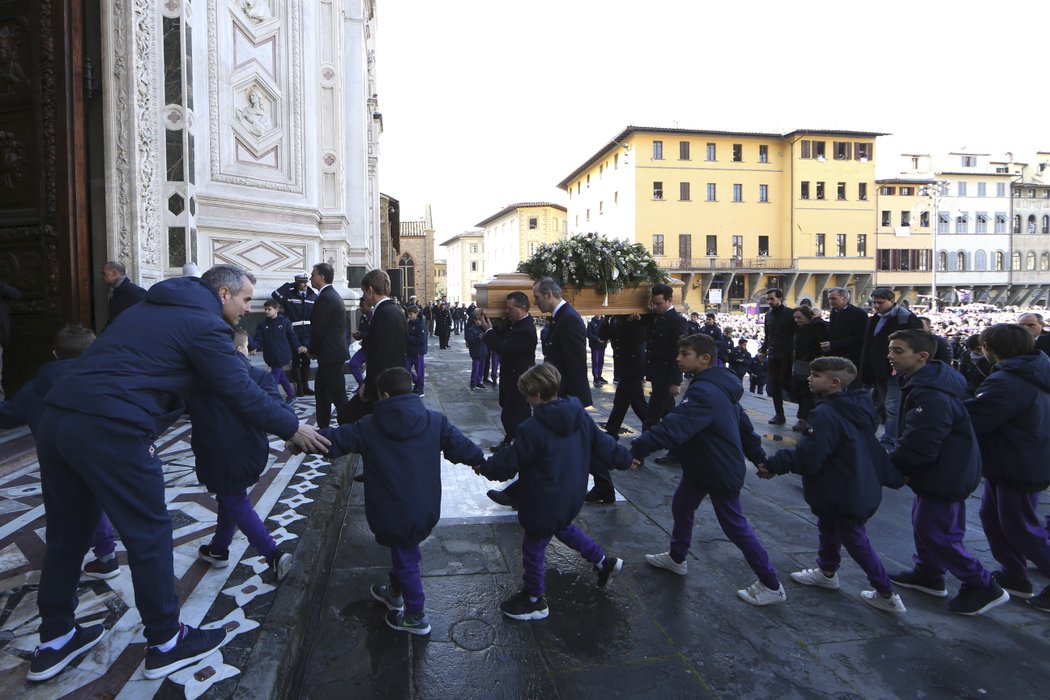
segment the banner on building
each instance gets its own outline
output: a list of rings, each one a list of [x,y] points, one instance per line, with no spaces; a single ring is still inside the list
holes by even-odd
[[[713,305],[717,305],[721,304],[723,300],[721,288],[710,288],[708,294],[708,303]]]

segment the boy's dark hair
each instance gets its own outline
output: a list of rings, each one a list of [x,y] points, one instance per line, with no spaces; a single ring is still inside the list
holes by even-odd
[[[381,394],[386,394],[391,397],[405,395],[411,393],[413,388],[413,380],[411,374],[404,367],[393,367],[385,370],[377,377],[377,391]]]
[[[895,293],[891,289],[883,287],[884,288],[877,288],[872,292],[871,297],[875,299],[881,299],[893,302],[895,301]]]
[[[406,313],[413,313],[417,314],[420,313],[420,309],[418,305],[410,304],[406,309]]]
[[[772,294],[779,299],[783,299],[784,295],[782,290],[778,288],[771,288],[766,290],[766,295]]]
[[[966,338],[965,342],[965,346],[967,350],[974,351],[979,351],[981,342],[980,334],[973,334]]]
[[[848,359],[840,357],[831,356],[817,358],[810,362],[810,371],[829,375],[840,380],[843,387],[849,386],[856,378],[858,373],[857,369],[853,362]]]
[[[714,358],[717,356],[717,347],[716,343],[712,337],[708,335],[700,333],[690,335],[681,337],[678,344],[678,348],[688,348],[694,351],[698,356],[706,354]]]
[[[738,345],[743,345],[746,347],[748,340],[745,338],[740,338],[738,341]]]
[[[1013,324],[999,323],[982,330],[979,337],[980,341],[999,360],[1004,360],[1030,352],[1034,345],[1034,339],[1025,327]]]
[[[507,300],[514,306],[528,312],[530,303],[528,296],[524,292],[516,291],[507,295]]]
[[[561,380],[561,373],[553,364],[543,363],[529,368],[519,379],[517,385],[519,391],[525,396],[538,396],[541,400],[550,401],[556,398]]]
[[[89,347],[96,337],[90,329],[85,328],[79,324],[69,323],[57,332],[54,341],[54,351],[56,358],[61,360],[77,358]]]
[[[280,303],[273,299],[268,299],[263,304],[264,308],[272,308],[276,309],[279,314],[282,310],[282,307]]]
[[[672,299],[673,291],[669,284],[657,283],[651,289],[651,296],[661,295],[666,300]]]
[[[716,320],[716,314],[714,313],[710,313],[710,312],[705,314],[705,318],[710,318],[708,319]]]
[[[915,329],[905,329],[907,330],[896,331],[889,336],[889,340],[899,340],[906,344],[914,353],[926,352],[931,360],[936,356],[937,346],[937,342],[935,336],[931,333],[926,331]]]

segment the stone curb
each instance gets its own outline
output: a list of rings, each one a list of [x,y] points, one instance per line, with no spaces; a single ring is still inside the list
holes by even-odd
[[[315,499],[315,503],[295,550],[296,570],[290,578],[278,588],[274,602],[260,628],[259,638],[251,653],[251,659],[231,697],[257,700],[296,697],[302,656],[308,649],[308,638],[316,612],[320,610],[328,579],[327,570],[334,558],[352,481],[361,457],[354,455],[333,460],[330,474]]]

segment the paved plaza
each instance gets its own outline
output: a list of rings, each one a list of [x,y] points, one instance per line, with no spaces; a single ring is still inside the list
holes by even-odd
[[[23,681],[28,657],[37,642],[35,593],[43,551],[43,512],[33,443],[25,430],[0,434],[0,693],[3,697],[232,698],[608,698],[1041,698],[1050,695],[1050,617],[1016,600],[979,618],[948,614],[944,601],[901,590],[908,613],[898,618],[869,609],[856,596],[868,584],[858,566],[845,558],[839,592],[799,587],[786,574],[813,565],[818,534],[796,476],[762,482],[750,473],[742,497],[744,508],[786,585],[788,602],[769,608],[754,608],[737,599],[734,592],[756,578],[721,532],[707,503],[700,507],[686,578],[648,567],[643,554],[666,550],[671,524],[670,499],[681,470],[649,462],[636,472],[613,473],[619,495],[615,505],[586,505],[577,523],[611,554],[626,559],[625,571],[606,589],[597,589],[589,564],[556,541],[547,552],[548,619],[524,624],[502,618],[498,603],[521,588],[520,530],[513,512],[489,502],[484,491],[494,486],[462,465],[444,464],[442,521],[422,547],[424,584],[433,633],[424,639],[389,631],[367,588],[385,580],[389,557],[367,531],[361,484],[350,481],[359,462],[287,455],[278,441],[271,445],[271,463],[252,495],[258,511],[299,565],[296,575],[279,586],[238,533],[228,569],[214,570],[195,558],[196,548],[210,539],[215,520],[214,502],[193,478],[188,422],[180,422],[158,442],[168,482],[167,497],[175,531],[175,564],[184,622],[229,628],[232,639],[219,652],[161,682],[142,678],[143,641],[126,565],[116,579],[81,584],[78,622],[103,622],[112,630],[99,646],[53,680],[33,686]],[[453,336],[450,350],[430,350],[425,401],[485,448],[501,439],[495,388],[469,392],[469,362],[462,336]],[[888,491],[868,530],[888,569],[911,567],[910,491]],[[766,452],[794,444],[796,433],[768,426],[770,400],[747,394],[743,404],[762,434]],[[994,566],[977,519],[977,498],[969,499],[967,544],[989,567]],[[612,383],[594,391],[596,421],[608,414],[614,388]],[[296,404],[302,417],[313,418],[309,400]],[[626,426],[636,434],[639,421],[629,413]],[[1033,571],[1037,588],[1049,582]],[[610,351],[605,376],[612,380]]]

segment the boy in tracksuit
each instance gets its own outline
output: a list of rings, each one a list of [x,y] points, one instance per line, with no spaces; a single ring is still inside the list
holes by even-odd
[[[425,358],[428,348],[428,339],[425,319],[421,316],[419,306],[411,305],[407,308],[406,337],[406,369],[413,375],[414,381],[413,392],[423,397],[425,388]]]
[[[186,401],[192,424],[191,444],[195,457],[195,468],[198,479],[215,496],[217,503],[217,521],[216,530],[210,544],[199,546],[198,557],[216,568],[225,568],[229,561],[229,549],[235,530],[240,529],[251,544],[265,560],[280,582],[290,573],[293,563],[292,556],[280,550],[251,504],[247,490],[258,481],[262,472],[269,464],[269,440],[266,433],[249,425],[203,388]],[[272,398],[280,400],[280,394],[272,375],[248,361],[248,339],[245,331],[237,330],[233,340],[252,379]],[[292,412],[286,403],[285,410]]]
[[[284,389],[289,404],[296,399],[296,395],[284,371],[284,367],[292,362],[293,355],[306,349],[300,347],[298,339],[289,320],[280,314],[280,303],[271,299],[264,302],[264,311],[265,317],[257,326],[249,348],[253,353],[261,348],[263,352],[264,361],[269,368],[274,380]]]
[[[467,438],[440,413],[426,409],[419,396],[412,393],[413,381],[408,371],[399,366],[382,371],[377,380],[379,398],[373,413],[354,423],[318,431],[331,441],[329,455],[333,458],[352,452],[361,454],[364,470],[366,519],[377,543],[390,549],[392,564],[388,585],[372,585],[370,595],[387,608],[386,624],[393,629],[416,635],[426,635],[431,631],[419,569],[420,555],[419,544],[428,537],[439,519],[441,506],[441,453],[451,462],[478,465],[485,461],[481,449]]]
[[[592,457],[615,468],[625,469],[633,466],[630,454],[612,438],[598,428],[576,397],[557,398],[562,375],[553,364],[534,365],[518,378],[518,388],[533,409],[532,416],[519,425],[515,440],[474,470],[492,481],[506,481],[518,474],[518,519],[524,531],[522,544],[523,590],[500,604],[504,616],[519,620],[545,619],[549,612],[545,596],[545,550],[553,537],[578,552],[593,565],[599,587],[605,587],[623,567],[623,559],[605,556],[604,550],[573,523],[584,503]]]
[[[765,551],[744,515],[739,497],[745,478],[744,454],[756,465],[765,462],[761,441],[739,403],[743,390],[740,380],[728,369],[715,366],[718,351],[714,339],[705,334],[694,334],[680,339],[678,347],[678,365],[682,372],[693,372],[694,376],[682,401],[655,426],[632,442],[631,451],[637,461],[662,448],[673,449],[681,457],[683,474],[672,501],[674,523],[669,552],[645,555],[649,564],[684,576],[687,572],[686,557],[690,548],[695,512],[705,497],[710,496],[719,524],[726,535],[741,551],[759,580],[736,593],[739,598],[753,605],[762,606],[783,602],[787,596]]]
[[[837,575],[843,546],[865,572],[874,589],[860,592],[861,599],[874,608],[894,613],[907,612],[866,533],[864,524],[876,511],[880,503],[883,483],[892,468],[884,449],[875,437],[874,428],[879,417],[868,392],[847,392],[846,388],[856,379],[857,369],[850,360],[838,357],[821,357],[810,362],[809,390],[823,399],[810,414],[797,448],[780,450],[759,467],[759,477],[766,478],[790,472],[802,475],[805,499],[817,519],[819,538],[817,567],[791,573],[791,579],[800,584],[835,590],[840,587]]]
[[[468,319],[464,334],[471,361],[470,389],[482,389],[486,378],[484,372],[485,363],[489,355],[489,351],[484,339],[485,330],[478,323],[484,313],[484,309],[475,309],[473,316]]]
[[[909,329],[892,333],[889,337],[889,362],[901,382],[898,444],[889,454],[893,464],[906,478],[915,495],[912,511],[913,534],[915,543],[914,569],[889,576],[895,584],[937,597],[948,597],[944,575],[946,570],[963,581],[960,591],[947,605],[951,611],[966,615],[977,615],[1009,601],[1009,595],[963,544],[965,529],[965,501],[981,481],[981,461],[979,448],[969,416],[962,402],[966,397],[966,379],[945,363],[931,360],[937,349],[936,339],[926,331]]]
[[[0,403],[0,429],[8,429],[27,424],[34,437],[43,408],[45,396],[71,364],[95,339],[94,332],[78,325],[69,324],[56,333],[53,352],[55,360],[42,366],[34,379],[26,383],[10,401]],[[95,533],[92,547],[95,559],[84,565],[81,576],[88,579],[105,580],[118,576],[120,572],[115,553],[116,546],[110,521],[103,511]]]
[[[1050,585],[1035,597],[1025,561],[1032,561],[1045,576],[1050,576],[1050,537],[1036,511],[1040,494],[1050,483],[1050,362],[1045,354],[1033,348],[1033,338],[1024,326],[1013,324],[996,324],[981,331],[980,340],[985,356],[993,366],[990,374],[979,386],[974,397],[964,402],[973,424],[981,450],[985,485],[980,512],[981,520],[992,554],[1003,568],[992,576],[1010,595],[1025,599],[1034,608],[1050,613]]]

